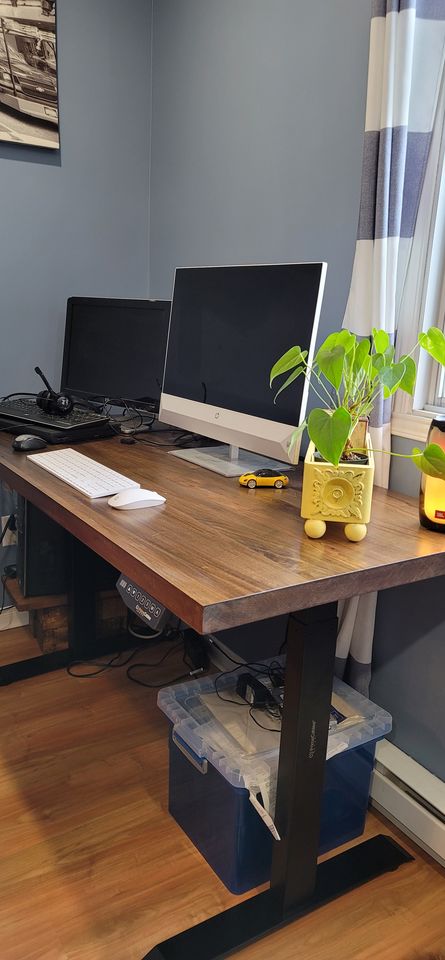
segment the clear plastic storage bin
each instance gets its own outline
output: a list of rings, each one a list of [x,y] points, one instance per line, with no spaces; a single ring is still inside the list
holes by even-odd
[[[157,703],[171,722],[169,788],[169,811],[231,892],[240,893],[266,882],[270,876],[272,849],[272,833],[251,802],[251,798],[259,802],[272,820],[274,815],[280,734],[277,726],[262,712],[254,711],[253,715],[267,730],[257,725],[248,708],[236,695],[237,675],[250,669],[243,666],[238,672],[218,675],[218,690],[222,696],[240,702],[226,703],[215,693],[215,675],[160,690]],[[392,722],[389,714],[340,681],[335,680],[333,691],[333,719],[328,745],[321,819],[320,854],[362,834],[364,828],[376,742],[390,731]],[[347,718],[346,726],[334,725],[339,713]]]

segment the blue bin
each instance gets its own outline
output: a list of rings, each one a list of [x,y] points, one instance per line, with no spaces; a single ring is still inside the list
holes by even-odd
[[[187,713],[186,707],[192,702],[194,717],[199,716],[196,711],[197,693],[204,688],[209,691],[209,678],[162,691],[158,700],[160,706],[174,722],[170,739],[169,787],[169,811],[229,890],[236,895],[269,881],[270,877],[273,839],[271,833],[250,802],[248,788],[236,784],[243,780],[237,769],[232,777],[231,765],[218,752],[206,747],[205,740],[200,741],[199,732],[205,737],[205,724],[201,725]],[[391,719],[388,714],[353,691],[349,692],[356,709],[360,704],[366,716],[365,722],[347,731],[351,743],[363,742],[331,757],[326,762],[322,807],[319,853],[324,853],[362,834],[365,823],[376,744],[391,728]],[[336,681],[336,687],[344,697],[350,689]]]

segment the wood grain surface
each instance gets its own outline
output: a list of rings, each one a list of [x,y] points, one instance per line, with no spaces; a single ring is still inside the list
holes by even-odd
[[[168,755],[168,723],[156,705],[156,692],[128,682],[124,669],[116,669],[90,680],[77,680],[60,671],[2,689],[0,701],[0,960],[140,960],[154,944],[240,901],[231,895],[167,812]],[[445,951],[445,872],[417,850],[415,861],[362,887],[235,955],[237,960],[422,960]],[[168,680],[183,671],[179,650],[159,668],[146,671],[145,678],[153,683]],[[385,823],[370,815],[366,835],[395,832]],[[165,644],[140,657],[154,663],[165,652]],[[405,837],[401,844],[412,850]]]
[[[13,602],[16,609],[21,612],[26,611],[51,608],[62,606],[66,606],[68,602],[68,594],[63,594],[28,597],[24,597],[17,579],[9,579],[7,585],[8,592]]]
[[[445,536],[420,528],[416,501],[375,487],[372,518],[365,541],[355,545],[344,538],[342,525],[331,525],[324,539],[312,542],[305,536],[299,512],[300,493],[296,479],[286,490],[241,488],[237,479],[228,479],[168,455],[166,448],[142,443],[126,447],[115,438],[84,444],[76,449],[167,497],[162,507],[130,511],[114,511],[105,500],[91,501],[28,460],[25,454],[12,451],[10,438],[3,435],[0,439],[0,477],[116,567],[128,575],[199,632],[207,633],[335,600],[445,574]]]

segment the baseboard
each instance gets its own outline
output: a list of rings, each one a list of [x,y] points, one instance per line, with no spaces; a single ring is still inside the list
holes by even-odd
[[[445,867],[445,783],[431,773],[388,741],[383,740],[377,747],[376,756],[376,764],[371,787],[371,804],[408,836]]]
[[[3,611],[0,616],[0,631],[7,630],[21,626],[25,626],[29,624],[29,612],[18,612],[15,607],[12,607]]]

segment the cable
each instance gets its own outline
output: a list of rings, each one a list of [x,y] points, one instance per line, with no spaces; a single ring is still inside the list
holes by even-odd
[[[4,611],[6,609],[10,609],[14,604],[10,604],[5,608],[6,587],[6,583],[8,579],[15,577],[15,567],[11,565],[6,567],[4,572],[1,577],[2,587],[2,599],[0,609],[0,616]]]
[[[230,670],[224,671],[217,675],[214,679],[215,691],[218,697],[225,702],[229,702],[240,706],[244,706],[249,703],[246,699],[241,701],[222,696],[220,690],[218,690],[218,681],[222,678],[236,672],[241,667],[252,670],[253,669],[260,676],[264,676],[269,678],[274,686],[276,685],[272,679],[270,670],[272,665],[268,666],[262,664],[261,670],[256,666],[254,662],[242,662]],[[233,659],[229,657],[228,659]]]
[[[132,636],[138,639],[147,640],[153,640],[158,637],[162,635],[162,631],[158,630],[149,634],[139,633],[127,622],[127,632]]]
[[[164,686],[167,686],[194,674],[189,672],[164,682],[156,684],[152,684],[133,676],[133,671],[137,669],[152,669],[161,665],[174,651],[179,649],[182,645],[183,641],[181,639],[181,643],[177,644],[169,649],[160,660],[159,660],[154,663],[147,663],[143,662],[133,664],[132,666],[128,667],[126,673],[128,678],[139,685],[152,689],[158,689]],[[196,673],[202,673],[202,668],[193,672]],[[186,663],[184,656],[183,662]]]
[[[194,667],[193,658],[189,658],[186,647],[186,640],[182,631],[178,630],[178,635],[181,636],[181,642],[168,650],[161,659],[154,663],[137,663],[128,668],[126,672],[129,679],[139,685],[152,689],[158,689],[178,682],[182,680],[202,674],[206,668],[205,666]],[[174,651],[179,649],[184,643],[183,663],[189,668],[187,672],[166,681],[152,683],[141,679],[134,675],[134,671],[138,669],[152,669],[161,665]]]
[[[37,392],[24,392],[22,391],[20,392],[11,393],[0,398],[0,402],[5,401],[14,397],[32,397],[37,398]]]
[[[247,701],[234,700],[227,697],[223,697],[218,689],[218,682],[221,678],[233,673],[239,668],[235,666],[232,670],[226,671],[222,673],[215,676],[214,681],[215,691],[217,695],[223,702],[227,702],[243,707],[246,705]]]
[[[110,660],[102,661],[79,659],[71,661],[66,668],[67,673],[74,678],[83,679],[94,678],[111,669],[116,669],[127,666],[137,653],[143,649],[143,645],[139,645],[129,654],[125,660],[119,660],[123,655],[122,650],[114,655]],[[183,642],[183,635],[181,630],[173,629],[167,624],[165,630],[154,632],[151,636],[139,634],[130,627],[128,620],[128,610],[127,617],[127,631],[138,639],[146,641],[157,638],[161,638],[160,642],[169,642],[174,641],[181,637],[181,643]],[[92,671],[76,673],[73,668],[80,666],[93,666],[98,668]],[[160,664],[164,658],[161,658]],[[156,662],[153,666],[157,666]],[[180,644],[175,649],[182,645]]]
[[[16,568],[14,564],[5,566],[1,579],[2,583],[2,597],[0,609],[0,616],[4,611],[6,609],[11,609],[14,604],[9,604],[5,608],[6,590],[6,581],[15,577],[16,575]],[[0,545],[1,545],[8,529],[15,529],[15,514],[13,513],[9,515],[9,516],[0,535]],[[12,526],[12,522],[14,522],[14,526]]]
[[[122,651],[112,657],[111,660],[105,662],[89,660],[74,660],[70,662],[66,668],[67,673],[72,677],[82,679],[94,678],[110,669],[120,668],[126,666],[132,659],[139,652],[141,648],[137,646],[124,661],[116,662],[122,655]],[[99,669],[86,673],[75,673],[72,668],[81,665],[95,666]]]
[[[216,647],[219,652],[238,667],[248,667],[260,673],[264,674],[267,669],[264,664],[259,661],[253,661],[246,663],[245,661],[237,660],[226,652],[216,641],[212,636],[208,636],[207,638],[210,644]],[[232,671],[224,671],[227,673],[234,672]]]
[[[282,664],[277,660],[272,661],[269,665],[262,664],[260,670],[254,661],[253,663],[237,662],[231,657],[227,655],[229,660],[238,664],[230,670],[222,672],[214,678],[214,682],[215,692],[221,701],[244,707],[249,706],[249,715],[255,724],[268,732],[281,733],[282,710],[282,706],[277,700],[276,705],[265,705],[263,708],[252,706],[249,701],[243,698],[241,694],[237,694],[239,699],[235,700],[230,697],[223,696],[221,691],[218,687],[218,681],[225,676],[235,673],[242,667],[252,670],[253,669],[258,676],[268,677],[273,687],[283,686],[284,682],[284,670]],[[260,723],[253,714],[253,709],[260,710],[280,725],[279,729],[275,728],[267,727]],[[218,645],[214,643],[217,648],[224,653]]]
[[[163,447],[170,447],[174,446],[174,440],[163,442],[154,440],[150,440],[146,438],[135,435],[134,438],[136,442],[142,443],[147,445],[151,445]],[[167,432],[166,430],[161,432]]]
[[[135,415],[139,420],[135,428],[136,429],[143,425],[143,418],[141,413],[128,405],[127,401],[122,398],[104,398],[103,409],[104,414],[109,417],[109,426],[117,436],[122,433],[121,426],[130,421],[135,419]],[[127,420],[116,422],[116,418],[111,415],[110,408],[117,405],[123,407],[127,416]]]
[[[2,578],[2,598],[0,610],[0,615],[2,614],[5,608],[6,583],[6,578]]]
[[[0,545],[1,545],[6,534],[9,529],[15,529],[15,514],[11,513],[7,519],[2,531],[0,535]],[[14,526],[11,525],[14,523]]]
[[[144,413],[135,406],[130,406],[128,401],[124,398],[105,398],[104,403],[104,413],[109,416],[109,426],[116,435],[122,435],[132,437],[134,440],[139,439],[135,434],[143,426],[151,429],[156,419],[155,414]],[[116,404],[123,406],[124,410],[127,415],[127,419],[116,421],[116,418],[110,415],[108,408]],[[134,426],[132,431],[126,432],[122,430],[122,426],[135,420],[135,416],[139,421]],[[144,418],[148,416],[152,418],[146,422]]]
[[[255,724],[262,729],[268,732],[276,733],[281,734],[281,726],[280,729],[266,727],[262,724],[254,717],[252,710],[256,708],[250,707],[249,711],[249,715]]]

